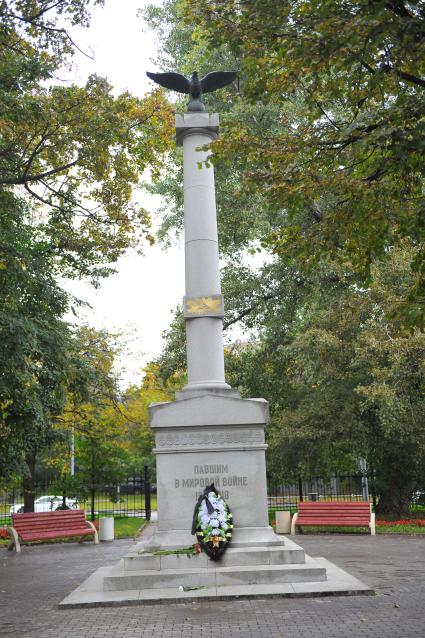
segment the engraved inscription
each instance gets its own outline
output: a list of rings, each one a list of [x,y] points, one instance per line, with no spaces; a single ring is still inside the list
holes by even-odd
[[[228,472],[228,464],[213,464],[209,465],[208,464],[204,465],[194,465],[194,474],[208,474],[221,473]]]
[[[248,487],[248,477],[232,474],[228,464],[206,464],[202,465],[193,465],[193,472],[195,476],[191,477],[182,477],[174,480],[174,489],[194,489],[198,491],[193,495],[198,497],[206,487],[212,483],[219,489],[225,499],[229,497],[229,492],[222,488],[239,487]]]

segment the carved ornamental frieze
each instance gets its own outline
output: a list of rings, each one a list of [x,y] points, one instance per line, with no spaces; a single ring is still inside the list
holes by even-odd
[[[161,432],[156,435],[156,446],[158,450],[166,448],[172,449],[191,448],[210,448],[211,446],[232,447],[236,445],[257,447],[259,445],[264,444],[264,433],[262,429],[232,429],[231,431],[227,430],[201,431],[194,432],[190,431],[170,432]]]

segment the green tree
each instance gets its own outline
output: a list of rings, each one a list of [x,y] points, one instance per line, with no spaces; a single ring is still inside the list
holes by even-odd
[[[66,294],[58,287],[54,276],[89,276],[93,282],[110,273],[114,262],[131,245],[140,246],[142,236],[152,241],[149,231],[149,215],[134,199],[142,171],[149,170],[154,174],[161,168],[163,153],[168,147],[171,130],[171,111],[161,92],[157,91],[140,99],[125,93],[114,97],[110,84],[103,78],[91,76],[84,87],[59,83],[57,76],[63,68],[71,66],[76,47],[67,28],[89,24],[88,7],[102,1],[62,0],[53,3],[46,0],[6,0],[0,3],[0,331],[0,404],[1,410],[0,451],[1,477],[24,471],[26,457],[28,474],[33,476],[37,454],[57,436],[51,422],[63,408],[71,348],[69,329],[61,319],[70,305]]]
[[[63,410],[55,420],[56,443],[46,450],[43,460],[45,466],[54,467],[61,477],[56,484],[63,494],[91,500],[91,508],[94,512],[94,500],[96,491],[118,483],[128,476],[131,459],[125,444],[127,430],[124,422],[117,377],[114,367],[116,356],[120,348],[118,335],[111,334],[104,330],[96,330],[88,326],[82,326],[74,332],[68,353],[66,400]],[[75,476],[70,477],[71,454],[74,455]]]
[[[381,478],[378,487],[381,510],[405,511],[414,485],[423,481],[423,436],[412,414],[422,415],[423,393],[421,359],[423,308],[423,230],[423,165],[419,166],[423,137],[422,92],[423,49],[419,49],[422,3],[409,3],[410,18],[401,15],[401,3],[325,2],[240,3],[181,0],[167,3],[161,24],[165,68],[212,70],[207,61],[210,54],[216,68],[238,68],[242,95],[216,93],[206,107],[223,113],[220,138],[213,146],[217,183],[220,245],[227,264],[222,273],[226,305],[225,327],[237,324],[252,334],[252,344],[235,347],[226,353],[228,379],[247,396],[264,396],[270,401],[271,413],[269,468],[287,478],[337,467],[353,468],[359,456],[366,457]],[[180,230],[182,217],[181,171],[178,154],[157,187],[172,202],[172,211],[165,221],[162,234]],[[182,368],[184,335],[178,312],[159,363],[165,377]],[[260,249],[269,254],[267,263],[257,269],[248,266],[245,252]],[[397,377],[408,358],[414,371],[405,384]],[[387,45],[396,68],[379,68]],[[361,40],[367,67],[355,57]],[[399,74],[410,73],[412,82]]]
[[[142,466],[147,464],[153,473],[155,464],[153,457],[154,437],[149,425],[148,407],[151,403],[172,400],[176,382],[173,377],[165,382],[158,376],[158,365],[151,363],[144,370],[144,377],[140,386],[131,386],[123,392],[119,389],[115,361],[120,347],[118,337],[103,330],[99,331],[84,325],[75,334],[70,350],[67,380],[67,399],[63,412],[56,418],[57,444],[46,454],[45,463],[55,466],[65,478],[69,475],[71,435],[75,442],[75,481],[70,484],[70,488],[94,484],[98,485],[115,483],[133,474],[140,474]]]
[[[261,339],[247,347],[233,350],[228,377],[247,396],[264,396],[270,401],[272,421],[269,433],[269,471],[272,477],[291,479],[299,475],[316,475],[339,467],[346,470],[355,469],[358,457],[365,457],[377,476],[376,489],[379,511],[406,514],[412,492],[423,483],[425,466],[425,440],[423,428],[425,401],[424,335],[418,330],[401,332],[399,323],[390,312],[394,303],[401,302],[411,283],[410,262],[416,249],[406,245],[391,252],[387,259],[374,262],[371,271],[371,285],[366,289],[353,285],[354,275],[337,266],[320,265],[309,278],[288,281],[287,294],[278,296],[272,305],[264,304],[260,319],[262,326]]]
[[[52,429],[52,420],[62,409],[65,399],[66,370],[70,335],[69,327],[61,318],[68,306],[67,296],[58,286],[52,274],[50,249],[37,230],[27,223],[25,203],[5,192],[0,192],[0,206],[3,210],[0,219],[0,479],[4,480],[14,474],[25,474],[26,507],[33,497],[33,485],[36,460],[39,453],[54,440],[55,434]]]
[[[404,301],[397,309],[407,323],[423,327],[425,285],[423,183],[425,60],[424,37],[425,4],[421,1],[411,2],[381,0],[371,3],[365,0],[351,1],[312,0],[296,2],[181,0],[181,14],[189,24],[194,22],[213,48],[225,42],[241,62],[244,95],[250,100],[277,107],[278,127],[259,134],[254,121],[230,121],[214,148],[217,162],[232,163],[234,158],[243,157],[246,165],[241,175],[245,188],[265,194],[272,204],[286,213],[286,221],[266,239],[274,251],[295,255],[300,266],[309,267],[329,255],[343,263],[349,263],[364,284],[368,279],[373,258],[383,258],[387,250],[407,237],[418,245],[412,265],[412,282]]]
[[[116,445],[120,437],[119,408],[120,395],[116,371],[114,365],[119,346],[117,342],[117,335],[111,334],[104,330],[97,330],[89,326],[83,326],[75,330],[68,354],[67,387],[66,403],[62,414],[56,419],[57,429],[67,434],[64,440],[65,451],[58,460],[60,465],[68,470],[69,464],[69,438],[72,431],[77,439],[89,439],[95,445],[110,441],[112,445]]]
[[[91,274],[94,278],[111,270],[103,264],[115,261],[122,252],[142,235],[148,236],[148,212],[134,202],[133,193],[142,171],[149,168],[154,172],[159,170],[162,156],[170,140],[171,112],[159,90],[140,100],[126,92],[114,98],[110,84],[103,78],[91,76],[84,87],[55,83],[55,75],[61,67],[70,64],[75,48],[66,28],[67,24],[88,25],[87,3],[77,0],[66,0],[52,4],[41,0],[24,2],[3,2],[0,8],[0,49],[2,53],[0,64],[1,135],[0,140],[0,187],[10,192],[26,194],[33,209],[33,219],[43,230],[56,257],[56,265],[67,274]]]

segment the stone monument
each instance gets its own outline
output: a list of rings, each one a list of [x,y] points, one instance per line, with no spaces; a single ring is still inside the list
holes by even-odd
[[[183,147],[185,235],[185,284],[184,313],[186,326],[188,382],[172,402],[150,405],[150,424],[155,434],[156,447],[158,523],[115,568],[101,568],[61,604],[65,605],[183,598],[252,595],[289,595],[319,592],[368,592],[368,588],[323,559],[312,559],[293,541],[275,534],[268,522],[264,430],[268,420],[268,403],[263,399],[244,399],[225,382],[222,328],[223,304],[220,281],[214,177],[214,168],[208,161],[209,151],[204,149],[218,134],[219,116],[204,112],[202,93],[236,74],[210,74],[200,81],[193,75],[191,81],[172,73],[155,75],[154,79],[164,85],[190,94],[188,113],[176,116],[176,140]],[[231,508],[235,527],[231,544],[220,561],[214,563],[203,553],[189,558],[180,551],[193,545],[197,541],[191,534],[193,511],[198,496],[213,482]]]

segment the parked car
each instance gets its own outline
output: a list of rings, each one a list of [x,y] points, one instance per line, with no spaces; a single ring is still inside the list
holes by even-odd
[[[63,503],[63,497],[47,495],[37,498],[34,502],[34,512],[43,512],[55,510],[62,509]],[[10,514],[22,513],[24,510],[24,506],[23,502],[18,504],[14,504],[10,509]],[[66,507],[70,509],[76,509],[78,506],[77,499],[67,498],[66,497],[65,502]]]
[[[144,493],[145,487],[145,483],[144,478],[134,477],[128,479],[127,483],[123,484],[119,486],[119,490],[120,494],[124,494],[131,495],[140,494]],[[156,493],[156,484],[151,482],[150,487],[151,493]]]
[[[135,477],[128,479],[126,483],[119,486],[119,490],[120,494],[126,494],[130,495],[139,494],[144,492],[145,486],[145,482],[143,478]]]

